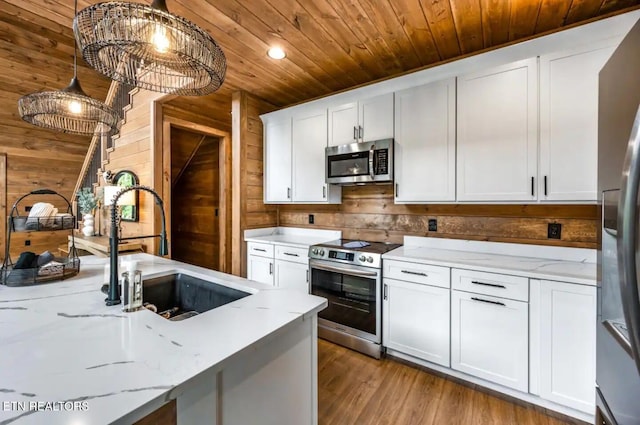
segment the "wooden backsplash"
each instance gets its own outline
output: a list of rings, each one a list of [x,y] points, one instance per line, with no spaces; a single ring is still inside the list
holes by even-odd
[[[389,185],[344,187],[342,205],[280,205],[278,209],[278,225],[342,230],[344,238],[402,243],[403,235],[452,238],[591,248],[596,248],[597,205],[506,205],[472,204],[395,205],[393,197],[393,187]],[[561,240],[547,238],[548,223],[561,223]],[[437,232],[428,232],[428,219],[437,218]],[[314,214],[314,225],[308,224],[308,214]]]

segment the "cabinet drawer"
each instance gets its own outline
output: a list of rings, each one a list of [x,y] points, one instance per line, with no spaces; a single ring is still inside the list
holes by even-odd
[[[452,289],[469,292],[522,301],[528,301],[528,278],[517,276],[458,269],[453,268],[451,273]]]
[[[247,244],[248,250],[248,254],[251,255],[273,258],[274,254],[273,244],[258,243],[254,242],[248,242]]]
[[[295,247],[275,245],[275,258],[278,259],[294,262],[306,264],[308,263],[308,249],[306,248]]]
[[[447,267],[434,266],[414,263],[394,260],[383,260],[383,277],[401,280],[411,282],[447,288],[450,288],[450,269]]]

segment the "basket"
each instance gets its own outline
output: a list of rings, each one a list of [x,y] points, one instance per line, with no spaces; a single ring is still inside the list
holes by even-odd
[[[2,268],[2,272],[0,277],[2,280],[0,283],[10,287],[23,286],[29,286],[48,282],[59,281],[74,276],[79,273],[80,267],[80,259],[76,257],[70,257],[66,258],[56,257],[53,261],[41,267],[24,269],[15,269],[12,264]]]

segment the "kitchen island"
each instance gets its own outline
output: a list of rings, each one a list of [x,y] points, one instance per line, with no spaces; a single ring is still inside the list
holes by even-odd
[[[122,313],[122,305],[106,307],[100,287],[104,282],[104,266],[108,260],[95,257],[82,257],[81,272],[69,280],[36,286],[12,288],[0,287],[0,424],[131,424],[171,401],[177,400],[177,424],[261,424],[296,425],[317,423],[317,313],[327,305],[325,299],[293,291],[277,289],[238,277],[145,254],[122,256],[125,260],[137,260],[144,279],[178,272],[251,293],[251,295],[183,321],[169,321],[147,309],[131,313]]]

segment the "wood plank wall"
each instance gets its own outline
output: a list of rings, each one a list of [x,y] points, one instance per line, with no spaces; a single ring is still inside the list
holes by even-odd
[[[246,229],[269,227],[277,225],[277,207],[273,205],[264,205],[263,199],[263,127],[259,115],[275,109],[272,105],[243,91],[233,93],[232,107],[233,191],[232,189],[233,205],[232,253],[233,251],[232,274],[246,276],[246,244],[243,239],[243,234]]]
[[[115,140],[113,151],[107,153],[107,161],[103,165],[103,170],[110,170],[113,174],[123,170],[129,170],[136,174],[141,185],[154,187],[154,151],[154,141],[152,137],[152,123],[151,108],[152,102],[162,97],[164,94],[138,89],[133,89],[131,108],[126,111],[120,134]],[[156,206],[152,195],[141,191],[139,195],[139,222],[122,222],[122,237],[143,235],[153,233]],[[103,207],[100,212],[101,233],[108,232],[110,220],[110,209]],[[144,241],[148,252],[153,252],[151,247],[155,245],[155,241],[149,239]],[[99,179],[101,185],[104,185],[104,181]]]
[[[278,209],[278,225],[342,230],[344,238],[401,243],[403,235],[436,237],[575,247],[596,248],[596,234],[598,223],[596,205],[489,205],[485,204],[417,205],[396,205],[393,201],[393,187],[390,185],[343,187],[343,202],[339,205],[280,205]],[[547,223],[562,223],[561,240],[547,238]],[[431,217],[437,219],[438,232],[428,232],[428,221]],[[314,214],[314,225],[308,225],[308,214]]]
[[[220,237],[218,216],[219,200],[219,139],[173,127],[171,134],[172,180],[171,218],[172,259],[212,269],[219,270],[219,261]]]
[[[0,153],[6,154],[6,185],[1,188],[6,196],[8,210],[20,196],[36,189],[47,188],[55,190],[67,198],[71,196],[90,141],[90,137],[69,135],[37,127],[22,121],[18,113],[17,104],[19,98],[24,95],[44,90],[59,90],[67,85],[73,75],[73,63],[74,39],[70,21],[62,23],[40,16],[28,7],[18,3],[0,0],[0,82]],[[30,232],[13,234],[11,244],[11,256],[14,262],[20,252],[29,250],[39,254],[46,250],[56,251],[58,246],[66,244],[68,232]],[[84,89],[89,95],[99,100],[104,100],[110,84],[109,80],[91,69],[79,58],[78,63],[78,75]],[[20,214],[26,214],[25,208],[36,202],[53,202],[59,209],[65,207],[57,197],[28,197],[21,206]],[[4,257],[4,248],[0,253],[0,257]],[[5,220],[0,225],[4,228]]]

